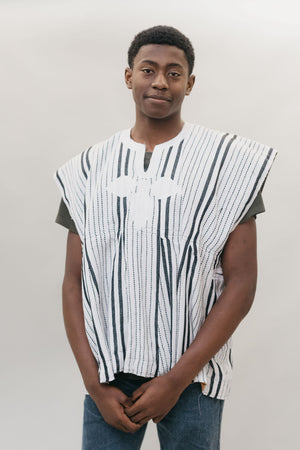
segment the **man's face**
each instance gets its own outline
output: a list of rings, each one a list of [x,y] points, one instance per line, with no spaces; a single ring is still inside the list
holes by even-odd
[[[174,46],[150,44],[141,47],[134,60],[132,69],[127,68],[125,72],[125,80],[128,88],[133,90],[133,97],[136,104],[136,109],[137,115],[142,115],[152,119],[167,119],[179,115],[180,117],[181,106],[185,96],[190,93],[194,83],[195,77],[188,74],[188,65],[184,51]]]

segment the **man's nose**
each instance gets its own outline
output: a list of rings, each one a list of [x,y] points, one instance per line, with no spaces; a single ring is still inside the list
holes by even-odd
[[[157,74],[154,80],[153,79],[152,87],[159,89],[167,89],[168,87],[167,79],[163,73],[157,73]]]

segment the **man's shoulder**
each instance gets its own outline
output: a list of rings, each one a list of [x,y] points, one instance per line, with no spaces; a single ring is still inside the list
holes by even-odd
[[[230,140],[231,139],[241,146],[250,147],[262,146],[263,144],[252,138],[246,137],[238,132],[230,130],[224,130],[206,126],[198,124],[190,123],[191,130],[195,133],[200,133],[212,136],[219,137],[225,137]]]
[[[199,125],[192,125],[191,131],[194,135],[196,139],[189,139],[188,142],[195,142],[211,153],[211,155],[215,154],[219,157],[228,161],[232,164],[240,164],[242,160],[252,161],[258,167],[261,163],[264,167],[274,160],[277,152],[274,148],[258,141],[252,138],[246,137],[240,134],[229,131],[224,131]]]
[[[108,150],[117,145],[131,134],[129,129],[124,129],[116,132],[112,135],[92,145],[89,150],[92,157],[92,155],[96,155],[103,151]]]
[[[204,136],[218,138],[219,136],[220,140],[222,137],[235,138],[237,137],[237,135],[231,132],[226,131],[206,126],[206,125],[192,123],[188,123],[189,128],[190,132],[196,135],[206,137]]]
[[[129,130],[120,130],[114,134],[109,137],[99,141],[87,147],[83,150],[81,152],[77,153],[65,162],[62,166],[63,167],[67,166],[80,165],[84,162],[86,163],[88,168],[97,158],[100,155],[107,150],[111,149],[111,147],[117,144],[125,133]]]

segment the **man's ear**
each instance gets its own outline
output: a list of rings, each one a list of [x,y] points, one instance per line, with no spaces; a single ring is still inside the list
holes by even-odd
[[[192,90],[193,87],[195,82],[195,75],[190,75],[188,79],[186,91],[185,95],[189,95]]]
[[[125,70],[125,82],[128,88],[128,89],[132,89],[132,68],[131,70],[128,66]]]

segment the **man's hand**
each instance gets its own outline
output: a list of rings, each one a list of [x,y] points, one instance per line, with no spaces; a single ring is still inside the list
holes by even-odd
[[[101,384],[94,392],[90,394],[97,406],[104,420],[110,425],[121,431],[129,433],[133,433],[139,430],[142,424],[133,423],[125,413],[124,408],[132,406],[132,400],[128,397],[119,389],[117,387],[106,384]]]
[[[160,422],[176,404],[182,392],[172,381],[170,377],[166,374],[155,378],[143,384],[134,392],[131,399],[134,403],[133,405],[125,408],[125,412],[131,420],[133,422],[137,424],[142,425],[152,419],[156,423]]]

